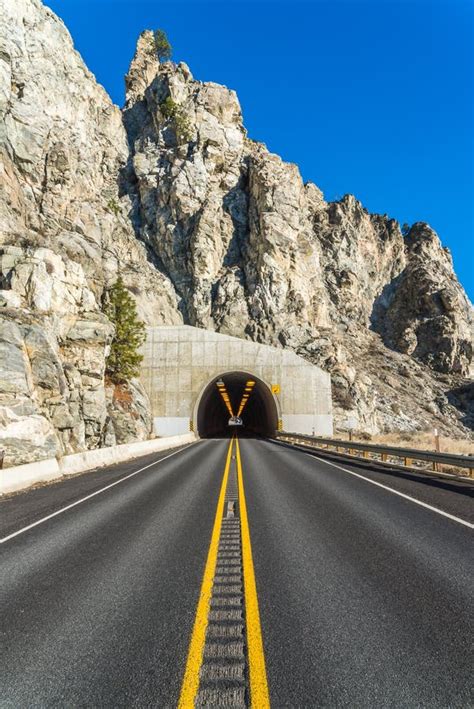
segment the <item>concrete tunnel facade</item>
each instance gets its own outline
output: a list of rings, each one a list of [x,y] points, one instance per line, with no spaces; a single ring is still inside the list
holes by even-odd
[[[271,436],[279,429],[306,434],[333,435],[331,388],[330,377],[328,373],[304,360],[293,352],[189,326],[148,327],[144,346],[141,379],[150,399],[153,417],[155,434],[159,436],[177,435],[193,429],[201,438],[228,435],[232,428],[228,426],[230,414],[219,392],[218,382],[224,385],[234,414],[236,415],[247,381],[255,381],[242,413],[243,426],[238,428],[241,435]]]

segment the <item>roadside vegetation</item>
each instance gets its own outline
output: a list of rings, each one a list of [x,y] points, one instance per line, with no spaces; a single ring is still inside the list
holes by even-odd
[[[410,449],[432,452],[437,450],[435,436],[432,431],[419,431],[415,432],[397,432],[373,435],[361,432],[352,432],[352,441],[379,445],[384,445],[404,449]],[[439,435],[439,452],[444,453],[468,456],[474,456],[474,441],[467,438],[461,439]],[[438,464],[438,471],[463,476],[469,475],[467,468],[458,468],[451,465]],[[333,438],[345,441],[349,440],[349,433],[338,431]],[[415,468],[419,464],[414,462]]]
[[[427,431],[418,431],[413,433],[407,432],[397,432],[373,435],[367,434],[360,435],[353,433],[353,440],[371,443],[375,445],[379,444],[407,448],[411,448],[419,450],[432,451],[436,450],[435,439],[433,432]],[[474,441],[467,439],[460,439],[439,435],[439,442],[440,452],[449,453],[460,455],[474,455]],[[347,439],[347,435],[338,433],[336,437]]]

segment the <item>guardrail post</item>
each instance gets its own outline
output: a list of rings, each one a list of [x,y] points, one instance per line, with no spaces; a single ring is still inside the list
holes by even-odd
[[[385,453],[381,453],[381,460],[382,462],[386,462],[387,460],[387,454]]]
[[[407,467],[411,467],[412,465],[412,459],[408,457],[405,457],[404,460],[404,465]]]
[[[363,456],[364,458],[368,458],[369,456],[369,452],[365,450],[363,452]]]

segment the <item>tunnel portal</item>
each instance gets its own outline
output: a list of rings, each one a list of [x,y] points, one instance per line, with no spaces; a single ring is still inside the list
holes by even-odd
[[[275,434],[278,424],[278,413],[274,398],[269,388],[263,381],[248,373],[236,371],[224,374],[215,378],[207,385],[198,403],[197,420],[198,435],[202,438],[225,436],[230,435],[236,431],[241,435],[270,437]],[[229,426],[229,420],[232,415],[241,417],[242,426]]]
[[[256,384],[242,414],[244,425],[237,430],[256,435],[269,435],[279,427],[286,431],[327,436],[333,432],[332,417],[331,384],[330,375],[291,351],[231,336],[185,325],[148,327],[140,377],[150,401],[155,435],[163,437],[193,432],[199,435],[210,436],[229,429],[228,422],[230,415],[218,393],[216,383],[222,376],[233,407],[238,407],[247,379],[255,380]]]

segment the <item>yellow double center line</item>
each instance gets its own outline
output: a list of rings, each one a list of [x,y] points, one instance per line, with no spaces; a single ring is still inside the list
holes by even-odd
[[[181,691],[177,709],[194,709],[196,696],[199,688],[200,676],[211,600],[224,507],[224,502],[232,456],[232,451],[235,444],[238,482],[244,586],[245,624],[247,632],[247,643],[251,708],[256,709],[268,709],[270,705],[257,594],[244,487],[239,442],[234,437],[230,442],[219,496],[212,535],[203,578]]]
[[[243,562],[245,611],[246,621],[250,692],[251,706],[255,709],[265,709],[270,706],[269,696],[259,610],[248,520],[243,478],[239,443],[237,437],[235,440],[239,496],[239,505],[241,525],[242,558]]]

